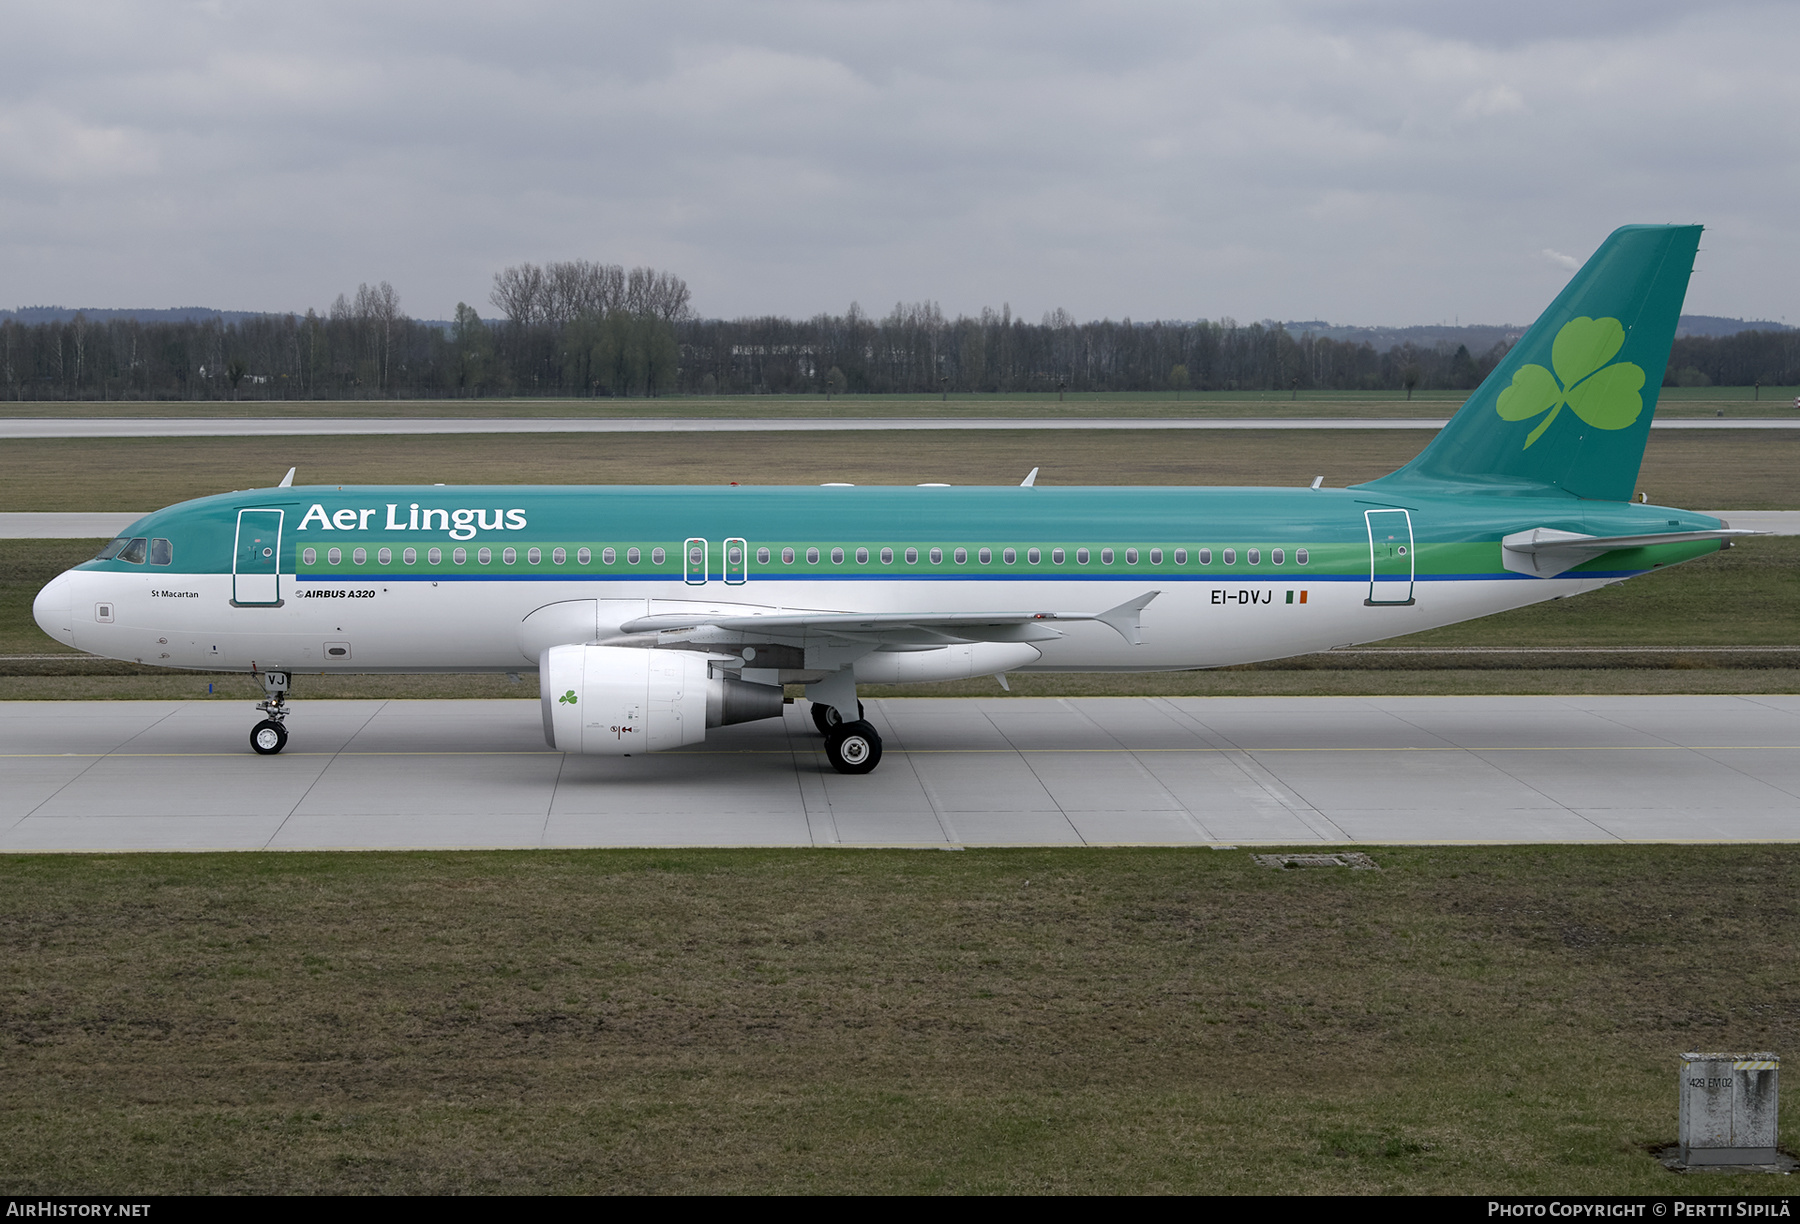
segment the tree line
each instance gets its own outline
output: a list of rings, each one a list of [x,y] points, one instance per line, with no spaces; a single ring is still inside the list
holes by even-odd
[[[1504,356],[1512,340],[1505,339],[1478,353],[1446,341],[1388,347],[1293,332],[1279,324],[1219,321],[1076,321],[1064,310],[1051,311],[1033,324],[1003,309],[947,319],[935,303],[898,304],[884,317],[869,316],[853,303],[845,313],[796,320],[773,316],[727,320],[698,318],[682,278],[652,269],[573,261],[515,265],[495,274],[488,319],[463,302],[447,324],[410,319],[387,281],[338,297],[327,312],[174,322],[113,319],[24,324],[0,320],[0,391],[9,400],[242,400],[802,394],[1360,390],[1473,389]],[[1753,331],[1677,340],[1663,381],[1669,385],[1800,385],[1800,331]]]

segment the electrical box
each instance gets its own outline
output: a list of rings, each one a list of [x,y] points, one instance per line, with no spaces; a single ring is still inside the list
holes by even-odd
[[[1679,1107],[1679,1142],[1681,1162],[1688,1165],[1764,1165],[1776,1162],[1779,1077],[1779,1058],[1773,1053],[1687,1053],[1682,1055]]]

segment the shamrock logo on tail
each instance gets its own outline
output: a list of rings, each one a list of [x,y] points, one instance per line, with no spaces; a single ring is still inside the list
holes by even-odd
[[[575,693],[572,689],[565,692],[558,700],[559,704],[568,704],[572,705],[577,704],[577,698]]]
[[[1515,374],[1512,385],[1498,395],[1497,412],[1504,420],[1519,421],[1549,413],[1527,437],[1523,448],[1531,447],[1567,405],[1586,423],[1599,429],[1618,430],[1631,425],[1643,411],[1641,390],[1645,382],[1644,369],[1628,361],[1607,365],[1623,346],[1626,334],[1618,319],[1578,317],[1563,326],[1552,345],[1553,374],[1540,365],[1528,364]]]

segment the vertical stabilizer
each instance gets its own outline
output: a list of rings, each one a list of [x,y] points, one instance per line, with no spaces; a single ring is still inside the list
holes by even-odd
[[[1621,501],[1632,496],[1699,240],[1701,226],[1624,226],[1610,235],[1551,305],[1420,455],[1399,470],[1366,486],[1398,493],[1411,486],[1448,486]]]

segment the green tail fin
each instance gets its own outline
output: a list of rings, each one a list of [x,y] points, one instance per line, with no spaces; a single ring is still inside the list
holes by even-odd
[[[1428,486],[1625,501],[1632,495],[1701,233],[1701,226],[1626,226],[1612,233],[1563,291],[1422,453],[1401,469],[1366,486],[1393,492]]]

